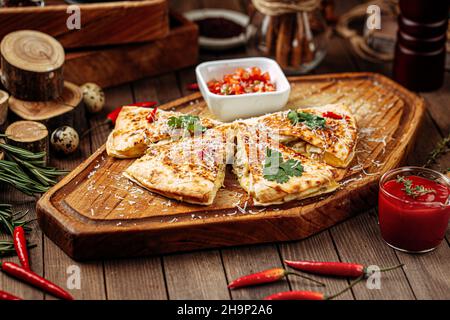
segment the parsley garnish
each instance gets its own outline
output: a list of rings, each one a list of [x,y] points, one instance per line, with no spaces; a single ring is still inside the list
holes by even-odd
[[[296,125],[300,122],[303,123],[311,129],[321,128],[325,128],[325,124],[326,122],[325,118],[316,115],[303,112],[297,112],[293,110],[290,110],[287,116],[288,118],[292,123],[292,124]]]
[[[416,185],[413,189],[412,184],[412,180],[406,179],[405,178],[401,176],[397,176],[396,181],[398,183],[402,183],[404,187],[404,188],[401,189],[408,195],[414,198],[423,195],[430,193],[436,193],[436,191],[432,189],[428,189],[421,185]]]
[[[185,129],[191,132],[199,131],[202,132],[206,131],[206,127],[203,127],[198,116],[188,115],[184,115],[177,117],[173,116],[168,119],[168,125],[173,128],[184,129]]]
[[[267,148],[265,162],[263,170],[263,177],[267,180],[271,181],[275,181],[279,183],[284,183],[288,181],[292,176],[301,176],[303,172],[303,167],[299,160],[290,159],[284,162],[280,152]]]

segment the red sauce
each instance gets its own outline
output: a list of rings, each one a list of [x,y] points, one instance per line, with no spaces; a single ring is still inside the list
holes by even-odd
[[[410,251],[425,251],[436,247],[443,239],[447,229],[450,212],[450,206],[445,206],[450,193],[449,188],[432,180],[417,176],[408,176],[404,179],[412,181],[411,187],[414,191],[417,186],[422,186],[430,191],[426,193],[411,195],[406,192],[404,183],[393,180],[388,181],[383,184],[379,194],[379,222],[382,236],[386,242],[395,247]]]

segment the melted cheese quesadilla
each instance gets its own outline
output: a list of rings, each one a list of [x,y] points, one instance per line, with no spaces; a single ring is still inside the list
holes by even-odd
[[[298,200],[334,191],[340,185],[335,181],[336,169],[322,162],[314,161],[271,139],[268,134],[256,126],[252,126],[244,122],[236,123],[237,129],[237,149],[233,169],[238,178],[240,184],[251,196],[255,205],[264,205],[279,204],[294,200]]]
[[[319,107],[285,111],[274,113],[251,120],[260,126],[272,130],[274,135],[278,136],[280,141],[300,153],[310,158],[324,161],[328,164],[337,167],[347,167],[353,158],[356,146],[357,136],[357,132],[356,121],[347,107],[340,105],[327,105]]]
[[[122,109],[116,121],[115,127],[107,139],[106,148],[108,155],[117,158],[134,158],[142,156],[148,147],[156,143],[161,144],[176,140],[182,137],[192,135],[192,130],[187,130],[186,127],[198,123],[198,127],[202,129],[208,129],[218,125],[220,122],[206,118],[199,118],[195,116],[187,115],[177,112],[157,110],[154,117],[150,122],[147,118],[153,109],[139,107],[125,106]],[[181,125],[188,124],[183,128]],[[187,119],[189,121],[180,121]]]
[[[217,192],[224,182],[226,164],[229,154],[234,152],[234,131],[231,125],[223,125],[209,130],[198,136],[188,137],[181,140],[161,145],[156,145],[149,149],[145,155],[133,163],[124,173],[126,177],[153,192],[178,200],[196,204],[207,205],[212,204]]]

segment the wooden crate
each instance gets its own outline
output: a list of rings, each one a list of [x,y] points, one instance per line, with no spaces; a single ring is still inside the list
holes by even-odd
[[[290,78],[292,89],[288,106],[300,107],[333,103],[344,103],[352,109],[358,123],[359,137],[355,158],[349,167],[339,189],[331,194],[267,207],[253,207],[247,194],[238,184],[234,175],[228,170],[223,188],[220,189],[212,206],[194,205],[171,200],[148,191],[127,180],[121,173],[134,161],[115,159],[107,156],[104,146],[62,180],[40,199],[37,205],[38,220],[43,231],[70,256],[79,260],[109,257],[125,257],[193,250],[198,249],[300,239],[310,236],[373,206],[377,200],[377,183],[382,173],[401,164],[411,147],[424,112],[423,100],[384,76],[368,73],[348,73]],[[210,116],[201,94],[197,93],[167,104],[160,108],[205,116]]]
[[[195,64],[198,59],[198,29],[196,25],[177,13],[170,13],[170,32],[165,38],[146,43],[117,46],[104,49],[72,52],[66,53],[66,63],[64,69],[64,75],[65,79],[78,84],[82,84],[86,82],[94,82],[103,87],[108,87],[171,71]]]
[[[66,22],[70,15],[67,11],[69,5],[61,0],[46,1],[46,7],[22,7],[0,8],[0,39],[10,32],[25,29],[38,30],[53,36],[67,49],[120,44],[149,41],[165,37],[169,33],[168,10],[167,0],[143,0],[79,4],[81,16],[81,30],[68,30]]]

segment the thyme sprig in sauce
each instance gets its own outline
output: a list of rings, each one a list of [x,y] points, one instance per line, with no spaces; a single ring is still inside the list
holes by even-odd
[[[404,188],[401,189],[408,195],[414,198],[430,193],[435,193],[437,192],[433,189],[428,189],[426,188],[422,185],[416,185],[414,188],[412,185],[412,181],[402,176],[397,176],[396,178],[396,182],[399,183],[403,184]]]

